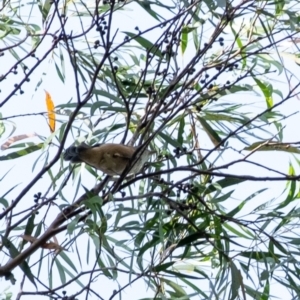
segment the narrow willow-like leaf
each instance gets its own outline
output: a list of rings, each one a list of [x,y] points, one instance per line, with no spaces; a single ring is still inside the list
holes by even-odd
[[[132,38],[136,41],[147,51],[148,51],[154,55],[160,57],[158,58],[162,58],[163,56],[159,48],[151,42],[145,38],[140,36],[136,36],[138,35],[130,32],[124,32],[126,35]]]
[[[186,27],[183,27],[181,31],[181,41],[180,39],[181,46],[181,50],[182,54],[184,54],[187,47],[188,41],[188,30],[187,32]]]
[[[198,119],[200,122],[204,130],[207,134],[211,141],[214,145],[215,146],[217,146],[222,140],[219,136],[217,132],[208,124],[204,118],[200,117],[198,117]]]
[[[299,154],[300,152],[300,151],[297,147],[293,147],[293,146],[287,144],[274,142],[267,141],[263,141],[261,142],[256,142],[249,146],[244,148],[244,150],[251,151],[255,150],[256,151],[281,151],[291,153]]]
[[[238,290],[240,289],[242,282],[242,277],[240,273],[240,269],[239,271],[233,261],[230,262],[231,276],[231,281],[232,279],[231,286],[231,298],[229,299],[234,300],[238,295]]]
[[[15,159],[29,154],[38,150],[42,149],[44,145],[45,144],[42,143],[35,145],[27,147],[27,148],[14,152],[13,152],[9,154],[4,156],[0,156],[0,161],[2,160],[6,160]]]
[[[13,243],[8,239],[4,236],[2,236],[2,240],[3,244],[8,251],[9,251],[11,258],[13,258],[17,257],[20,253]],[[24,273],[25,275],[35,287],[37,287],[35,282],[34,277],[28,264],[26,261],[22,261],[19,266]]]
[[[187,295],[183,288],[176,283],[172,281],[165,278],[161,278],[161,281],[165,283],[174,290],[175,294],[173,295],[176,296],[177,299],[181,297],[187,296]]]
[[[266,84],[257,78],[255,77],[253,77],[254,81],[255,81],[262,92],[265,98],[266,103],[268,108],[274,107],[273,106],[273,99],[272,95],[273,91],[273,88],[271,84]]]
[[[55,108],[54,103],[50,94],[46,91],[45,90],[46,96],[46,103],[48,114],[48,122],[51,132],[53,133],[55,130],[56,117],[54,109]]]
[[[64,251],[60,251],[62,252],[59,252],[59,256],[72,268],[75,272],[79,272],[78,271],[76,267],[73,262]]]
[[[55,263],[57,267],[58,272],[60,279],[61,283],[64,284],[66,283],[66,277],[65,270],[64,266],[60,263],[59,259],[56,256],[55,261]]]

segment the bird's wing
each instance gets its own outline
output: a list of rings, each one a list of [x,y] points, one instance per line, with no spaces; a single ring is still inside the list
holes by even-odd
[[[100,149],[105,153],[107,153],[112,157],[118,158],[130,160],[132,156],[135,151],[135,148],[133,147],[123,145],[119,144],[108,143],[106,144],[100,145],[99,148]]]
[[[127,153],[121,152],[123,153],[118,152],[114,152],[113,155],[113,157],[117,158],[121,158],[125,159],[130,160],[132,156],[132,153]]]

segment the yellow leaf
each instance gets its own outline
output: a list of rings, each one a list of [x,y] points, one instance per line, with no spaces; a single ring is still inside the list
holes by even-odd
[[[54,110],[54,104],[52,100],[51,95],[46,91],[45,90],[46,96],[46,102],[48,114],[48,122],[50,129],[51,132],[54,132],[55,130],[55,124],[56,118]]]

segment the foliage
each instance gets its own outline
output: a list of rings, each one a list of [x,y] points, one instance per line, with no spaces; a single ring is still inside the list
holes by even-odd
[[[2,227],[1,232],[1,299],[22,298],[28,295],[47,296],[51,299],[126,299],[131,288],[140,287],[129,299],[274,299],[279,291],[291,299],[299,299],[299,239],[297,231],[299,224],[299,182],[298,168],[299,140],[296,133],[291,141],[285,131],[293,125],[294,107],[299,92],[298,63],[299,2],[295,1],[196,1],[65,1],[51,0],[26,2],[2,1],[0,24],[1,102],[0,131],[3,167],[0,174],[2,195],[0,199]],[[127,173],[114,180],[86,165],[70,165],[61,158],[65,147],[83,142],[90,144],[109,142],[143,146],[156,151],[143,172],[134,177],[126,177]],[[43,95],[43,112],[25,97],[30,92],[34,95]],[[16,179],[20,174],[23,179],[20,185]],[[277,185],[283,190],[275,194]],[[22,167],[26,161],[31,167]]]

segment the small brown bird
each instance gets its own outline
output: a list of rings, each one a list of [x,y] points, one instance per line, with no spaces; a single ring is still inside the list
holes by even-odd
[[[124,170],[129,162],[130,160],[133,165],[128,174],[135,174],[139,172],[142,168],[144,164],[149,158],[149,156],[156,152],[145,149],[141,156],[138,152],[135,156],[134,161],[131,161],[133,155],[136,151],[137,147],[128,146],[120,144],[109,143],[105,144],[99,144],[92,146],[83,143],[77,147],[73,146],[69,147],[65,152],[63,158],[67,161],[71,161],[71,163],[80,163],[84,162],[89,165],[111,176],[117,175],[121,175]]]

